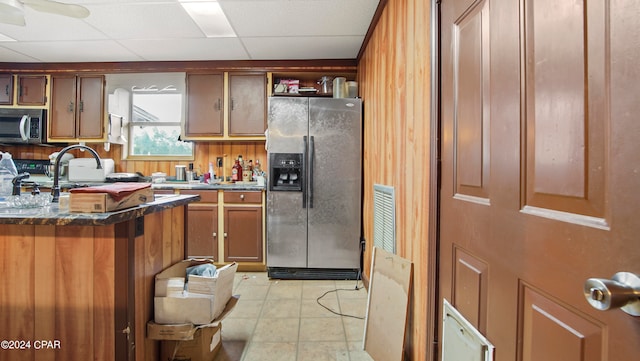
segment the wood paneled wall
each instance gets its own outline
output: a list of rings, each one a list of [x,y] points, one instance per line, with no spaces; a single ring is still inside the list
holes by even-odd
[[[96,150],[102,158],[113,158],[116,164],[115,172],[139,172],[148,177],[154,172],[164,172],[168,175],[175,175],[175,165],[180,164],[185,165],[193,161],[195,170],[200,169],[199,174],[207,172],[209,162],[216,164],[216,157],[223,157],[224,174],[230,177],[232,164],[238,155],[242,155],[244,160],[260,161],[266,172],[267,156],[264,141],[230,142],[207,142],[199,141],[195,143],[195,159],[191,161],[174,161],[160,160],[128,161],[122,160],[122,145],[111,145],[110,151],[105,151],[102,143],[96,144],[86,144]],[[48,155],[64,147],[22,146],[0,146],[0,151],[9,152],[17,159],[48,159]],[[76,157],[89,157],[89,154],[74,150],[70,152]]]
[[[365,255],[365,274],[370,274],[370,263],[373,244],[373,184],[381,184],[394,187],[396,198],[396,234],[398,255],[413,262],[414,274],[405,354],[408,360],[427,360],[432,357],[431,344],[433,337],[431,310],[433,300],[429,290],[435,286],[430,282],[433,255],[429,253],[430,186],[435,180],[429,179],[430,169],[431,110],[430,97],[430,59],[431,55],[430,2],[422,0],[389,0],[359,61],[358,70],[360,93],[364,103],[364,163],[365,171],[364,208],[364,233],[367,244]]]

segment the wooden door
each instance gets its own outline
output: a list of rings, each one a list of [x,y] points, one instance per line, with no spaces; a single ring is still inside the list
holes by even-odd
[[[77,131],[78,137],[82,139],[98,139],[103,137],[104,119],[104,87],[105,85],[104,76],[98,75],[93,76],[80,76],[78,79],[78,90]]]
[[[224,82],[224,78],[222,73],[215,73],[211,74],[188,74],[186,83],[187,87],[187,110],[185,126],[185,136],[190,137],[222,136],[224,116],[223,110]]]
[[[11,74],[5,73],[0,75],[0,105],[12,105],[13,101],[13,75]]]
[[[56,139],[67,139],[76,137],[75,117],[77,104],[76,97],[76,77],[73,75],[53,75],[51,78],[51,99],[49,121],[49,137]]]
[[[441,26],[442,105],[441,112],[442,168],[440,223],[440,307],[445,297],[496,346],[495,361],[522,361],[633,360],[640,354],[640,320],[619,310],[597,311],[589,305],[583,292],[584,282],[591,277],[608,278],[620,271],[640,274],[640,250],[638,246],[640,204],[637,193],[640,188],[640,158],[638,151],[640,102],[636,101],[639,81],[640,46],[627,40],[640,37],[640,21],[636,0],[605,1],[509,0],[443,0]]]
[[[225,258],[225,262],[230,262],[234,261],[243,262],[262,262],[262,247],[262,206],[224,206],[224,217],[225,237],[224,242]]]
[[[214,204],[190,204],[188,207],[188,238],[186,242],[186,250],[187,258],[210,258],[216,261],[220,261],[218,255],[218,206]]]
[[[18,75],[18,96],[17,103],[18,105],[41,106],[46,104],[46,88],[47,78],[43,75]]]
[[[262,73],[255,74],[249,73],[229,73],[229,135],[252,136],[263,136],[266,128],[266,74]]]

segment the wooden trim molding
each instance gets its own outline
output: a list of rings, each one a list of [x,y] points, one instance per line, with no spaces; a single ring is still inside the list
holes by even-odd
[[[248,60],[226,61],[168,61],[146,62],[107,62],[85,63],[0,63],[0,72],[31,73],[66,73],[70,72],[77,73],[158,72],[212,70],[227,71],[258,71],[262,72],[295,71],[357,71],[357,59],[317,59],[315,60],[278,60],[258,61]]]

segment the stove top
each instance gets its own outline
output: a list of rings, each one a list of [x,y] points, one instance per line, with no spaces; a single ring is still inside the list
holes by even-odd
[[[26,172],[30,173],[31,177],[38,175],[46,176],[46,170],[49,164],[50,164],[50,160],[40,160],[18,159],[13,159],[16,166],[18,173],[22,173]]]

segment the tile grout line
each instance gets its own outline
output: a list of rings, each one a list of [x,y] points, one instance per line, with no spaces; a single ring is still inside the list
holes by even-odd
[[[268,279],[267,284],[268,288],[261,303],[260,310],[256,319],[256,321],[251,331],[249,339],[247,341],[247,347],[244,348],[241,357],[240,361],[244,361],[253,345],[253,338],[259,322],[262,317],[262,313],[264,309],[267,297],[271,289],[272,283]]]

